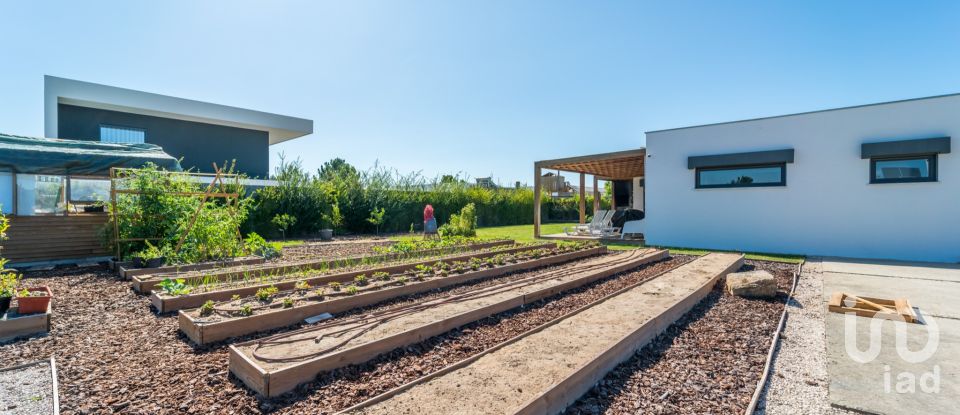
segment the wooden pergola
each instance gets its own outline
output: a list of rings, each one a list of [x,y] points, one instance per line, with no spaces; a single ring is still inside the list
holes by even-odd
[[[534,183],[534,236],[540,238],[541,216],[541,178],[543,169],[565,171],[579,173],[579,220],[581,224],[585,223],[586,214],[585,197],[586,174],[593,174],[594,212],[599,210],[599,199],[598,180],[626,180],[644,176],[644,164],[646,156],[646,148],[639,149],[558,159],[538,161],[534,163],[535,174]]]

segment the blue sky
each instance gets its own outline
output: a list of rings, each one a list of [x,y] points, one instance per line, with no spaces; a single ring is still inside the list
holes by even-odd
[[[315,134],[270,148],[273,166],[280,151],[313,169],[332,157],[341,157],[363,169],[378,162],[404,172],[421,171],[426,175],[460,172],[471,177],[492,176],[502,183],[531,182],[533,160],[643,147],[643,131],[957,92],[960,86],[960,2],[808,1],[695,2],[585,1],[258,1],[183,1],[0,2],[0,131],[28,135],[43,134],[42,77],[47,74],[313,119]]]

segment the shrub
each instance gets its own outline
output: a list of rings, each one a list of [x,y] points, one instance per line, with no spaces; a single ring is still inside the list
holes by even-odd
[[[134,191],[117,195],[117,211],[111,205],[110,214],[116,217],[120,239],[150,238],[169,261],[175,263],[197,262],[205,260],[232,257],[242,254],[244,247],[238,235],[239,226],[246,221],[251,203],[250,199],[243,196],[243,187],[234,184],[216,185],[211,191],[219,193],[240,193],[240,199],[227,204],[220,198],[203,199],[184,194],[204,191],[206,187],[185,173],[165,171],[148,162],[144,168],[126,170],[114,183],[117,189]],[[144,242],[121,243],[121,258],[129,258],[133,253],[149,247]],[[110,220],[102,233],[109,244],[113,243],[113,221]],[[236,163],[232,163],[225,169],[228,174],[233,172]],[[183,236],[183,243],[179,251],[174,251]]]
[[[438,230],[439,235],[444,238],[452,236],[475,237],[476,233],[477,220],[476,215],[476,208],[473,203],[469,203],[456,214],[451,215],[449,221],[443,225]]]

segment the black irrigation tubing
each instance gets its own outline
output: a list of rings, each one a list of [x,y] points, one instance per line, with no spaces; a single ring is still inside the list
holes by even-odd
[[[321,356],[344,346],[352,340],[389,321],[421,311],[444,304],[459,303],[466,301],[489,297],[511,289],[526,287],[548,279],[560,278],[608,266],[604,261],[571,269],[560,269],[473,291],[427,302],[398,307],[393,309],[347,319],[342,321],[332,322],[273,336],[259,341],[251,354],[259,360],[267,362],[284,362],[304,359]],[[340,334],[360,329],[339,343],[316,352],[301,355],[278,358],[266,357],[257,352],[261,347],[310,341],[318,344],[324,337]],[[331,333],[324,334],[312,339],[308,338],[285,340],[290,337],[301,334],[333,327],[353,325]],[[627,255],[624,260],[630,260],[637,256],[640,251],[634,250]],[[376,319],[367,322],[371,317]]]
[[[802,273],[804,262],[800,262],[794,275],[791,289],[786,300],[782,314],[772,340],[761,377],[754,392],[750,403],[744,412],[744,415],[752,415],[755,411],[762,393],[766,386],[772,367],[773,360],[786,320],[788,313],[789,304],[792,299]]]

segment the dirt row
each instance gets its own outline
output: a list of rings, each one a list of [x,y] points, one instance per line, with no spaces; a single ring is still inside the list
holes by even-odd
[[[567,294],[493,317],[402,350],[397,350],[366,364],[344,368],[327,374],[279,398],[261,401],[227,372],[227,351],[223,344],[194,350],[179,332],[174,317],[158,317],[149,311],[146,298],[133,294],[125,282],[117,280],[105,270],[62,270],[27,276],[42,279],[57,293],[55,326],[49,336],[0,346],[5,365],[20,363],[56,354],[60,368],[62,406],[64,414],[91,413],[326,413],[341,409],[481,351],[627,285],[690,260],[686,257],[676,257],[621,276],[607,279]],[[526,272],[510,276],[393,301],[391,305],[424,301],[454,292],[461,292],[522,277]]]
[[[352,257],[362,255],[371,255],[375,254],[374,248],[379,246],[384,247],[388,246],[393,242],[388,239],[359,239],[355,240],[349,240],[325,242],[311,241],[300,245],[288,246],[283,248],[281,257],[270,260],[271,263],[282,263],[295,262],[308,259],[339,258]]]
[[[567,409],[566,415],[597,414],[666,414],[743,413],[749,403],[760,377],[773,334],[779,321],[796,268],[794,264],[748,261],[742,270],[763,269],[772,272],[777,278],[781,292],[774,300],[749,300],[723,293],[723,279],[706,299],[628,361],[615,368],[588,394]]]

